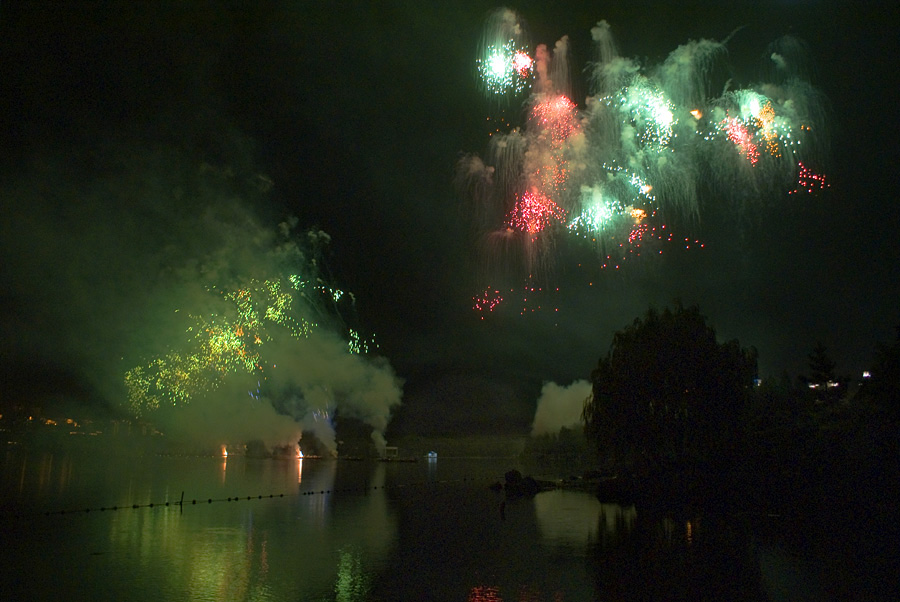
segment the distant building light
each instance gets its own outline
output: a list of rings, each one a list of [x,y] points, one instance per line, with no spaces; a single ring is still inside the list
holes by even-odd
[[[755,378],[754,381],[753,380],[755,386],[761,386],[762,382],[762,379],[760,378]]]

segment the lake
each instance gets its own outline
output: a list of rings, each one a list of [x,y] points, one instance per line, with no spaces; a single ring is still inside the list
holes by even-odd
[[[511,468],[537,475],[513,459],[443,458],[403,462],[360,460],[93,455],[12,450],[4,452],[0,472],[3,543],[1,600],[327,600],[566,601],[652,599],[817,600],[829,598],[823,565],[743,518],[640,513],[633,507],[601,502],[591,493],[558,489],[511,501],[488,487]]]

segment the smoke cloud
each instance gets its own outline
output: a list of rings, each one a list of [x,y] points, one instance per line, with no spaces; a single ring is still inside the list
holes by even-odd
[[[268,446],[296,444],[302,431],[310,430],[334,450],[334,421],[349,416],[371,425],[375,444],[381,443],[393,409],[401,403],[402,384],[387,361],[371,355],[376,348],[354,323],[356,298],[324,277],[324,256],[331,237],[322,231],[298,232],[296,218],[269,226],[258,216],[273,182],[249,168],[246,158],[214,166],[169,147],[138,151],[130,144],[41,159],[0,191],[5,199],[0,233],[4,280],[9,283],[7,300],[18,310],[3,318],[3,332],[16,333],[16,323],[40,324],[11,337],[11,357],[27,358],[76,377],[92,398],[77,400],[149,420],[168,437],[199,447],[261,440]],[[232,147],[242,149],[239,136]]]
[[[558,433],[562,428],[574,428],[582,425],[581,415],[585,400],[591,395],[591,383],[585,380],[576,380],[569,387],[550,382],[544,383],[537,405],[531,435],[536,436]]]

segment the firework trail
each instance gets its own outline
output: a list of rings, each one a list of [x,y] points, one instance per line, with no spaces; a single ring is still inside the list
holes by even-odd
[[[570,217],[573,195],[570,189],[572,171],[579,167],[571,162],[580,147],[578,140],[583,137],[575,103],[571,100],[567,38],[562,38],[551,51],[544,45],[537,46],[533,62],[533,91],[528,102],[527,121],[524,127],[493,135],[488,153],[490,165],[475,155],[466,156],[459,163],[458,182],[467,189],[474,204],[474,212],[484,233],[482,245],[507,258],[517,257],[517,264],[526,266],[528,272],[543,273],[551,270],[556,237]],[[513,20],[509,11],[499,11],[489,21],[485,39],[509,34]],[[494,24],[498,16],[506,15],[505,29]],[[499,276],[492,263],[492,276]]]
[[[737,202],[827,188],[826,177],[809,166],[822,164],[827,150],[822,96],[801,78],[808,69],[802,61],[802,44],[787,37],[770,46],[772,80],[733,90],[721,74],[728,73],[726,43],[700,39],[678,46],[660,65],[647,66],[618,54],[608,22],[600,21],[591,31],[596,59],[586,70],[591,92],[580,105],[571,96],[567,37],[560,38],[551,53],[543,44],[535,49],[532,86],[522,126],[492,136],[485,159],[469,154],[458,162],[458,181],[475,208],[471,213],[488,242],[482,244],[485,283],[515,275],[543,277],[552,270],[562,240],[594,246],[602,267],[617,266],[630,256],[660,252],[659,244],[684,242],[687,249],[704,246],[695,238],[675,235],[671,223],[692,223],[702,214],[702,191],[712,191],[739,211]],[[515,13],[499,11],[489,20],[484,38],[505,38]],[[515,263],[498,270],[503,261]],[[513,239],[520,248],[511,253]],[[500,22],[508,24],[501,36]]]

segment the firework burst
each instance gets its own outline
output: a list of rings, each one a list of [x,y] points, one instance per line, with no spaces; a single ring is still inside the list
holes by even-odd
[[[124,377],[130,407],[137,416],[168,406],[189,404],[194,398],[214,392],[230,380],[256,382],[249,392],[252,398],[259,399],[269,371],[278,365],[276,359],[286,343],[301,344],[326,325],[330,332],[337,323],[344,324],[340,305],[345,301],[354,303],[351,294],[324,283],[315,270],[305,273],[293,273],[261,280],[253,278],[232,289],[210,284],[206,289],[210,306],[218,308],[216,312],[188,313],[189,323],[184,329],[182,340],[174,342],[173,349],[126,371]],[[354,329],[344,327],[347,353],[359,354],[375,349],[374,339],[367,339]],[[305,267],[309,271],[315,264],[311,263]]]
[[[492,12],[486,22],[476,61],[476,68],[485,93],[495,98],[518,95],[530,87],[533,75],[534,61],[529,54],[527,35],[523,21],[513,10],[503,8]]]
[[[824,154],[822,97],[791,66],[798,53],[777,50],[799,48],[788,41],[773,46],[772,56],[780,79],[729,90],[732,80],[716,82],[717,74],[729,73],[725,43],[703,39],[678,46],[661,65],[648,67],[617,54],[608,23],[601,21],[591,32],[598,58],[587,71],[593,91],[581,104],[572,100],[568,70],[568,38],[562,37],[550,52],[544,44],[536,47],[533,62],[527,62],[534,79],[525,124],[493,137],[486,161],[470,156],[460,163],[460,180],[469,190],[477,188],[479,209],[472,214],[503,222],[479,224],[488,232],[507,232],[503,240],[518,236],[526,249],[519,254],[505,253],[523,275],[536,273],[536,260],[549,267],[561,236],[595,246],[601,267],[618,266],[630,256],[659,254],[663,243],[694,249],[704,246],[696,237],[674,235],[678,223],[694,223],[700,212],[700,189],[725,192],[736,191],[735,200],[775,198],[774,192],[789,193],[821,191],[828,187],[825,176],[810,169]],[[510,10],[494,12],[488,22],[482,50],[505,45],[497,72],[514,81],[513,50],[523,46],[521,19]],[[497,265],[498,258],[485,258],[485,265]],[[711,90],[725,89],[718,97]]]

